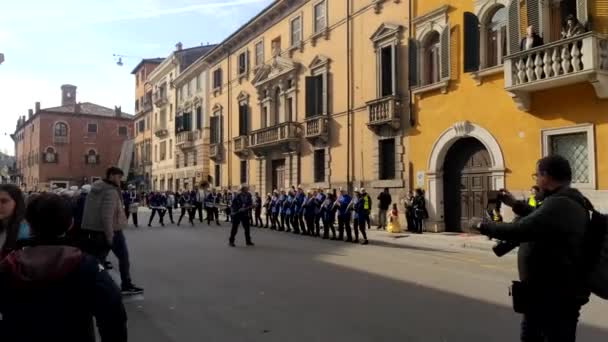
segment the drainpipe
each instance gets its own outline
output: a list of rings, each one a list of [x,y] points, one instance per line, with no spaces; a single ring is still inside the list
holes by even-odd
[[[412,129],[416,124],[413,112],[414,109],[413,96],[409,80],[411,76],[409,74],[410,71],[408,67],[408,95],[409,117],[409,122]],[[412,31],[413,26],[412,23],[412,15],[413,7],[412,0],[408,0],[409,9],[408,12],[408,45],[412,40],[412,36],[413,38]],[[410,62],[408,58],[408,66]],[[409,52],[409,45],[408,50]]]
[[[351,57],[351,29],[351,10],[352,4],[351,0],[347,0],[347,31],[346,29],[347,53],[346,57],[347,59],[347,191],[351,194],[353,190],[352,179],[353,178],[351,173],[354,171],[354,163],[352,149],[353,134],[352,115],[352,111],[351,72],[352,68]]]
[[[227,96],[228,100],[227,109],[227,113],[228,137],[226,153],[228,173],[228,186],[231,190],[232,186],[232,156],[231,152],[232,132],[232,107],[231,84],[230,76],[231,74],[231,66],[232,64],[230,59],[232,54],[229,48],[225,48],[227,55],[228,66],[227,67],[227,74],[226,78],[227,82]]]

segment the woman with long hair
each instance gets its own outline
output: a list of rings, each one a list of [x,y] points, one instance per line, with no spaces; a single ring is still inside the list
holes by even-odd
[[[4,241],[0,250],[0,259],[2,259],[9,253],[16,248],[18,237],[24,233],[19,231],[28,228],[24,226],[25,206],[25,202],[23,194],[20,188],[11,184],[2,184],[0,187],[0,236],[5,236]]]

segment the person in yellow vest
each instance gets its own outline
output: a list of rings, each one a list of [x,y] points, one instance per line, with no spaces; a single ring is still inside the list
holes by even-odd
[[[531,188],[529,197],[527,203],[530,207],[534,208],[538,207],[541,203],[540,196],[540,191],[539,187],[535,185]]]
[[[361,188],[361,199],[363,202],[363,209],[366,215],[366,219],[363,223],[363,229],[365,229],[365,223],[367,223],[368,230],[369,229],[371,229],[371,218],[370,220],[371,215],[372,201],[371,196],[366,192],[365,188]]]

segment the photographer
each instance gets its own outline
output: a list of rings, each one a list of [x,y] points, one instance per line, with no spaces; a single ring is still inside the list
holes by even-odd
[[[555,155],[538,160],[535,176],[537,184],[544,196],[543,204],[535,208],[530,207],[526,201],[516,201],[511,194],[505,191],[501,194],[501,201],[506,205],[511,207],[520,218],[512,223],[481,222],[473,225],[484,235],[520,245],[518,256],[520,282],[514,282],[512,289],[513,302],[515,311],[523,314],[521,329],[521,341],[527,342],[542,341],[550,342],[557,341],[563,342],[576,340],[576,330],[581,306],[588,302],[590,293],[585,283],[584,241],[589,219],[582,194],[577,190],[570,187],[572,172],[568,161],[562,157]]]

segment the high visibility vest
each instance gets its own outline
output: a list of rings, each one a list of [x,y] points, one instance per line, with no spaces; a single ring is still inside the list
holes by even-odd
[[[537,207],[537,203],[536,199],[534,195],[530,195],[530,197],[528,199],[528,205],[531,207],[535,208]]]
[[[366,196],[363,197],[363,206],[364,210],[369,210],[370,208],[370,197],[366,195]]]

